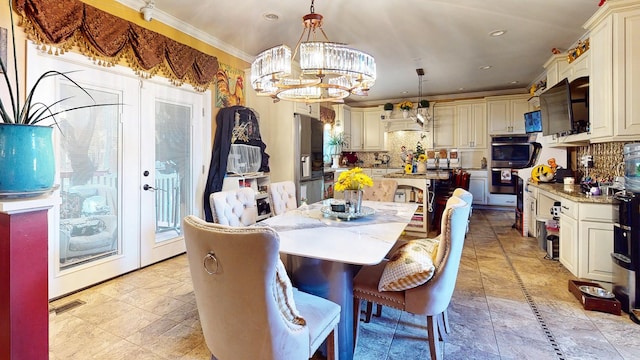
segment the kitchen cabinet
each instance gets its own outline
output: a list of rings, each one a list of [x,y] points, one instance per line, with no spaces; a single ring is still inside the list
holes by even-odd
[[[455,129],[456,105],[443,105],[437,104],[434,108],[434,141],[433,148],[451,148],[455,147]]]
[[[380,116],[382,112],[378,109],[366,109],[350,108],[350,120],[344,119],[345,124],[344,131],[347,137],[349,145],[347,150],[352,151],[375,151],[384,150],[384,128]]]
[[[566,78],[571,82],[577,78],[590,75],[590,57],[591,51],[586,51],[579,57],[572,62],[567,65],[560,73],[560,80]]]
[[[482,102],[470,102],[458,103],[456,104],[457,126],[458,133],[457,142],[457,146],[459,149],[470,148],[487,148],[487,133],[486,104],[483,100]]]
[[[562,79],[560,75],[564,70],[567,64],[567,55],[564,53],[560,54],[555,54],[551,56],[543,66],[545,68],[546,78],[546,89],[553,87],[556,84]]]
[[[574,201],[567,198],[538,188],[537,204],[541,217],[549,216],[547,209],[555,202],[560,202],[559,231],[559,260],[564,267],[577,277],[596,281],[613,282],[613,268],[610,254],[613,250],[613,218],[615,205],[608,203]]]
[[[318,119],[320,119],[320,114],[319,103],[311,103],[309,104],[301,102],[295,102],[293,103],[294,109],[294,113],[296,113],[310,116],[311,117]]]
[[[487,205],[488,179],[488,175],[486,170],[469,170],[470,175],[469,192],[471,192],[473,196],[473,204],[482,205]]]
[[[344,133],[347,140],[348,144],[347,148],[342,150],[353,151],[363,150],[364,145],[363,132],[364,118],[364,114],[362,110],[357,110],[353,107],[350,112],[350,116],[349,119],[344,118]]]
[[[345,122],[352,123],[350,122],[351,116],[351,108],[347,105],[341,104],[339,105],[333,105],[333,109],[336,114],[334,127],[339,127],[343,132],[345,128]]]
[[[384,130],[383,123],[381,120],[382,111],[376,108],[377,109],[368,109],[363,111],[363,150],[368,151],[373,151],[384,150]]]
[[[525,134],[524,121],[524,113],[531,111],[528,99],[529,95],[511,95],[507,96],[486,97],[487,116],[490,135],[499,134]]]
[[[640,130],[640,92],[640,75],[637,70],[637,64],[640,58],[640,11],[636,2],[630,1],[606,2],[584,26],[590,31],[591,64],[590,79],[590,103],[591,141],[596,142],[637,140]]]
[[[526,234],[533,237],[538,237],[537,228],[538,207],[537,204],[537,188],[525,185],[524,196],[523,212],[523,216],[525,224]]]
[[[581,204],[579,214],[579,254],[578,271],[579,277],[601,281],[612,282],[613,265],[609,254],[613,253],[613,223],[614,205],[588,204]]]
[[[578,272],[578,222],[575,213],[577,213],[577,204],[567,199],[562,199],[561,202],[560,225],[559,236],[559,260],[562,265],[573,274],[577,276]]]

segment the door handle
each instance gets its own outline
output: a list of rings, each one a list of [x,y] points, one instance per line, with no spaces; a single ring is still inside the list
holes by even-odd
[[[153,191],[158,190],[158,189],[147,184],[144,184],[143,187],[144,190],[147,191]]]

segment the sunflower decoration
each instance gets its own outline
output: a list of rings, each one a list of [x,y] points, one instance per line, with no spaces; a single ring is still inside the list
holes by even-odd
[[[398,104],[398,106],[401,110],[406,111],[404,110],[408,111],[413,109],[413,103],[409,101],[402,101],[402,102]]]
[[[405,168],[405,173],[407,174],[411,174],[413,172],[413,168],[412,164],[406,164],[404,170]]]
[[[352,169],[341,173],[335,185],[334,189],[339,192],[347,190],[362,190],[366,186],[373,186],[373,181],[368,175],[364,174],[361,168],[356,167]]]

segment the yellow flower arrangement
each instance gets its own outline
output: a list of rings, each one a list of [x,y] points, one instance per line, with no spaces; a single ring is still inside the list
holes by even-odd
[[[406,164],[405,167],[405,173],[407,174],[411,174],[413,172],[413,168],[412,164]]]
[[[421,162],[426,162],[427,158],[428,157],[424,154],[420,154],[418,157],[418,161]]]
[[[408,110],[406,111],[413,109],[413,103],[409,101],[403,101],[397,105],[402,110]]]
[[[373,181],[368,175],[364,174],[361,168],[356,167],[352,169],[341,173],[338,180],[335,184],[335,191],[356,190],[360,190],[367,186],[373,186]]]

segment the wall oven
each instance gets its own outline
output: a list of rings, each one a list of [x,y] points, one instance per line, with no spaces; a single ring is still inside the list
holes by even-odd
[[[491,143],[491,177],[490,192],[498,194],[516,194],[517,188],[517,174],[514,170],[530,167],[537,161],[537,157],[541,148],[540,144],[535,142],[531,142],[528,135],[520,136],[493,136]]]

